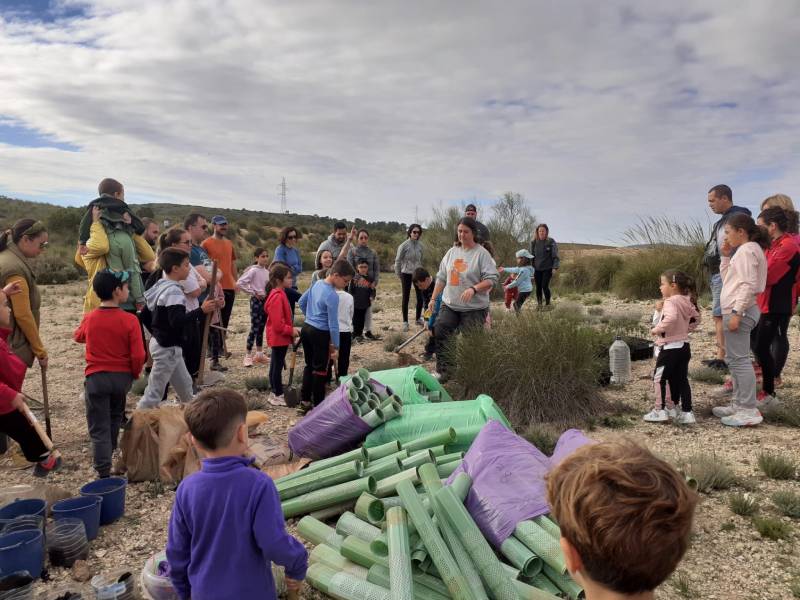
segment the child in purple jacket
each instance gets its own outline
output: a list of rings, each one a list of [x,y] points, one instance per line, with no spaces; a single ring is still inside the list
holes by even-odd
[[[202,470],[189,476],[179,485],[170,520],[166,553],[170,568],[170,578],[181,600],[277,600],[270,562],[285,566],[287,589],[300,591],[309,560],[304,546],[286,531],[278,493],[272,479],[252,466],[252,460],[244,456],[247,450],[246,404],[242,395],[232,389],[208,389],[186,406],[185,419],[194,443],[203,456]]]

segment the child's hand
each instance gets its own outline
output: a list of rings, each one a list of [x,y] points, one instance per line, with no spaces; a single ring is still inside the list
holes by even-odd
[[[503,267],[497,267],[498,272],[502,274],[505,270]]]
[[[726,238],[720,249],[720,252],[723,257],[728,257],[731,255],[732,251],[732,247]]]
[[[22,288],[19,281],[15,281],[7,285],[2,289],[3,293],[7,296],[12,296],[21,292]]]
[[[122,220],[127,224],[131,224],[132,220],[131,216],[129,212],[124,212],[122,216]]]
[[[81,256],[85,256],[88,252],[88,247],[84,244],[79,244],[78,247],[78,251]]]
[[[201,306],[201,309],[204,314],[208,314],[212,312],[218,308],[218,301],[215,299],[207,298]]]
[[[294,328],[293,329],[293,338],[299,338],[301,333],[301,332],[300,328],[296,327]]]
[[[24,411],[26,405],[24,397],[21,393],[17,393],[12,400],[11,403],[12,408],[21,412],[25,412]]]
[[[298,592],[302,590],[303,584],[303,580],[296,580],[286,577],[285,578],[285,582],[287,591],[292,592]]]
[[[658,311],[662,311],[662,310],[664,306],[664,300],[662,299],[663,300],[658,300],[655,304],[655,309]]]
[[[99,221],[102,214],[102,209],[98,206],[96,205],[92,207],[92,220],[93,222],[97,222]]]

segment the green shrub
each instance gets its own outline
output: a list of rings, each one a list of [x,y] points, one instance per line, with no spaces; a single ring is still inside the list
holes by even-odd
[[[734,485],[737,481],[736,476],[727,464],[726,464],[714,454],[706,454],[701,453],[690,456],[683,465],[683,470],[687,477],[694,479],[697,483],[697,490],[701,492],[708,492],[712,490],[721,490],[728,489]]]
[[[587,308],[587,313],[592,316],[601,316],[603,315],[605,311],[604,311],[603,307],[599,306],[591,306]]]
[[[794,478],[796,470],[796,463],[788,457],[773,453],[766,452],[758,454],[758,463],[759,467],[766,476],[772,479],[781,480],[786,480]]]
[[[717,369],[705,366],[702,366],[692,370],[689,374],[692,379],[704,383],[718,385],[724,384],[725,376],[723,372]]]
[[[588,296],[584,298],[583,304],[586,306],[596,306],[602,304],[602,298],[595,296]]]
[[[605,363],[608,336],[580,320],[564,316],[557,310],[547,313],[523,312],[519,317],[502,320],[489,331],[481,327],[465,332],[450,349],[455,379],[464,386],[466,398],[485,390],[496,400],[515,427],[524,430],[530,423],[551,422],[562,424],[578,423],[590,416],[603,414],[607,404],[599,392],[599,379]]]
[[[52,255],[43,254],[33,262],[33,270],[38,283],[43,285],[54,284],[61,284],[80,279],[85,276],[78,270],[71,257],[65,258],[56,254]]]
[[[247,390],[268,391],[271,389],[268,377],[258,376],[254,376],[245,378],[245,387]]]
[[[248,243],[252,245],[256,245],[260,243],[260,238],[259,234],[255,231],[248,231],[244,238]]]
[[[728,506],[733,513],[742,516],[753,516],[758,510],[758,503],[755,497],[747,493],[741,493],[737,492],[730,495],[728,499]]]
[[[530,424],[521,436],[545,454],[549,456],[553,453],[559,437],[558,433],[550,426],[542,424]]]
[[[754,517],[753,524],[761,537],[773,540],[788,540],[791,535],[792,529],[790,525],[775,517]]]
[[[763,413],[765,421],[772,423],[781,424],[793,427],[800,427],[800,406],[795,402],[786,402],[770,410]]]
[[[783,515],[795,519],[800,519],[800,494],[792,491],[780,491],[774,493],[771,498],[773,503]]]
[[[677,269],[685,272],[692,277],[699,285],[705,277],[699,265],[702,254],[702,247],[699,255],[696,247],[687,247],[683,248],[666,246],[648,247],[628,256],[614,279],[614,292],[622,298],[635,299],[654,299],[660,297],[659,284],[661,274],[668,270]]]
[[[611,291],[615,274],[621,269],[624,261],[623,257],[618,254],[603,254],[588,256],[578,256],[566,262],[563,270],[560,274],[559,287],[565,290],[571,290],[575,292],[602,292]]]

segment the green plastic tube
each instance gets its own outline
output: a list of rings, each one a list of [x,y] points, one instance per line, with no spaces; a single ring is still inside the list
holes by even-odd
[[[443,509],[439,503],[433,501],[432,506],[435,517],[435,521],[445,542],[450,550],[458,566],[476,597],[480,600],[488,600],[481,578],[472,560],[444,514]],[[442,484],[435,466],[431,464],[424,464],[418,468],[419,478],[430,498],[434,497],[437,492],[443,488]]]
[[[394,403],[395,401],[392,397],[384,395],[383,398],[379,396],[380,408],[384,409]]]
[[[400,459],[396,458],[387,461],[382,459],[371,465],[364,470],[364,476],[374,476],[378,481],[397,474],[403,470]]]
[[[343,572],[337,572],[330,580],[327,593],[338,600],[391,600],[389,591],[383,588],[365,580],[359,580],[348,574]]]
[[[360,376],[356,374],[351,377],[349,381],[349,386],[354,388],[359,391],[365,389],[365,380],[360,377]]]
[[[373,428],[377,427],[384,422],[384,415],[383,411],[378,408],[374,408],[368,412],[361,417],[364,422],[369,426]]]
[[[321,521],[324,521],[340,515],[344,512],[350,510],[354,510],[355,502],[351,500],[328,507],[309,513],[309,515]]]
[[[462,460],[455,460],[446,463],[437,465],[437,470],[439,474],[440,478],[444,479],[449,477],[462,463]]]
[[[407,518],[405,510],[401,507],[393,507],[387,513],[387,532],[389,551],[390,577],[390,595],[393,600],[406,600],[414,595],[414,584],[412,578],[409,541],[408,536]]]
[[[585,597],[584,589],[578,584],[567,574],[563,574],[558,572],[545,563],[543,570],[544,575],[550,580],[563,592],[572,600],[579,600]]]
[[[366,383],[370,380],[371,376],[370,372],[366,368],[362,367],[356,371],[356,376],[358,376],[362,381]]]
[[[410,452],[421,449],[441,445],[445,445],[455,442],[457,435],[455,429],[449,427],[432,433],[420,438],[405,443],[402,447]]]
[[[354,460],[360,460],[363,462],[367,462],[367,450],[364,448],[358,448],[351,451],[331,457],[311,462],[303,469],[283,478],[276,480],[276,486],[279,481],[283,481],[298,476],[303,476],[309,473]]]
[[[342,571],[347,572],[360,579],[367,579],[368,570],[364,567],[348,560],[341,555],[338,550],[326,544],[320,544],[315,547],[309,555],[309,564],[319,563],[331,568],[335,571]]]
[[[368,405],[368,391],[365,389],[359,389],[358,391],[359,397],[359,399],[363,407],[366,408]]]
[[[348,398],[351,404],[356,404],[360,405],[361,403],[357,388],[350,386],[347,392]]]
[[[306,576],[306,580],[310,586],[325,594],[329,594],[328,585],[336,571],[330,567],[319,562],[309,565]]]
[[[418,583],[416,576],[411,577],[414,581],[413,596],[413,600],[447,600],[450,598],[449,594],[445,595],[439,593],[425,586]],[[390,590],[390,570],[380,565],[374,565],[368,570],[367,581]],[[403,599],[408,600],[408,596]]]
[[[369,399],[375,402],[380,406],[382,402],[381,398],[376,394],[375,395],[374,391],[370,391],[368,394],[368,399]]]
[[[397,485],[397,491],[403,501],[404,507],[415,526],[431,558],[454,600],[475,600],[475,595],[455,561],[427,511],[423,506],[411,481],[406,479]]]
[[[435,391],[430,391],[426,394],[428,398],[429,402],[435,403],[441,401],[441,392],[434,390]]]
[[[424,451],[413,455],[401,461],[401,465],[404,470],[407,469],[418,467],[426,463],[434,463],[434,455],[429,451]]]
[[[385,509],[383,504],[379,499],[372,495],[365,492],[360,495],[357,500],[354,507],[354,513],[361,519],[374,525],[381,523],[385,517]]]
[[[444,445],[435,446],[428,448],[420,449],[410,453],[411,456],[422,453],[430,452],[433,456],[437,458],[445,454],[446,454],[445,447]]]
[[[559,540],[561,536],[560,527],[552,521],[543,515],[543,516],[536,517],[532,520],[537,524],[548,532],[552,536],[557,540]]]
[[[557,600],[562,596],[558,595],[554,595],[547,591],[538,588],[519,580],[514,580],[513,582],[518,594],[520,600]]]
[[[388,510],[388,508],[395,506],[402,506],[402,501],[399,496],[390,496],[381,498],[381,502],[384,504],[384,508]],[[427,500],[427,494],[421,492],[420,496],[424,504]]]
[[[447,520],[459,538],[481,575],[484,582],[491,592],[492,597],[497,600],[517,600],[517,593],[512,582],[494,553],[491,547],[480,531],[463,504],[449,487],[444,487],[433,495],[434,500],[441,508]]]
[[[560,545],[559,541],[552,536],[538,524],[530,520],[526,520],[517,524],[513,535],[537,555],[541,558],[544,563],[548,565],[556,571],[562,574],[566,572],[566,565]]]
[[[388,556],[379,556],[371,550],[370,544],[360,539],[353,536],[349,536],[344,539],[339,550],[342,556],[355,563],[368,568],[375,564],[379,564],[389,568]]]
[[[276,487],[281,500],[286,500],[314,491],[363,477],[363,467],[360,460],[355,460],[350,462],[344,463],[310,473],[302,477],[298,477],[287,482],[276,483]]]
[[[402,405],[392,402],[389,406],[380,409],[384,416],[384,422],[389,421],[402,415]]]
[[[550,594],[554,597],[561,597],[565,594],[542,572],[541,572],[529,580],[530,584],[546,593]]]
[[[392,495],[396,493],[397,486],[399,482],[408,480],[412,482],[412,485],[416,485],[419,481],[416,468],[411,468],[394,475],[390,476],[379,481],[377,483],[374,495],[378,497],[382,497]]]
[[[304,516],[297,524],[298,534],[304,539],[310,543],[315,545],[326,544],[336,549],[340,548],[344,539],[341,535],[337,534],[333,528],[313,517],[309,516]]]
[[[362,408],[361,409],[361,405],[353,403],[351,406],[352,410],[355,415],[360,417],[363,416],[364,412]]]
[[[401,444],[396,440],[366,449],[367,457],[370,463],[401,451]]]
[[[464,458],[465,452],[452,452],[454,453],[445,454],[435,459],[436,464],[444,464],[455,461],[460,461]]]
[[[348,511],[343,513],[337,521],[335,532],[345,537],[354,536],[369,543],[382,534],[380,529],[358,518],[354,513]]]
[[[471,487],[472,481],[470,476],[465,472],[460,472],[454,479],[450,486],[458,498],[463,502],[465,501]]]
[[[529,578],[534,576],[542,570],[542,561],[526,546],[512,535],[507,538],[500,546],[500,551],[510,563],[520,570],[523,576]]]
[[[381,407],[381,403],[380,402],[369,397],[368,396],[364,404],[370,408],[371,409],[376,409]]]
[[[374,494],[376,483],[373,477],[363,477],[363,478],[339,484],[331,487],[318,490],[284,501],[281,505],[285,519],[311,512],[350,500],[356,499],[365,491]]]
[[[422,571],[418,569],[414,569],[413,572],[415,583],[428,588],[438,593],[447,597],[451,597],[448,588],[440,578],[434,575]]]

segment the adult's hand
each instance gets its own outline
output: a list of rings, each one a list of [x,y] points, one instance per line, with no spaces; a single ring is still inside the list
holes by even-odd
[[[474,297],[475,293],[475,289],[471,287],[463,291],[460,297],[460,298],[462,302],[467,303]]]
[[[93,222],[97,222],[99,221],[102,214],[102,210],[99,206],[95,205],[92,208],[92,220]]]
[[[40,368],[45,369],[47,368],[48,364],[49,361],[47,356],[43,357],[38,358],[38,363],[39,361]]]
[[[12,296],[19,293],[23,290],[19,281],[15,281],[3,287],[3,293],[7,296]]]
[[[732,332],[738,331],[740,324],[741,320],[741,316],[737,314],[733,314],[728,323],[728,330]]]
[[[122,216],[122,220],[127,224],[131,224],[132,220],[131,216],[129,212],[124,212]]]
[[[358,231],[355,225],[354,225],[351,230],[349,238],[350,237],[350,242],[354,242],[357,240],[358,232]]]

